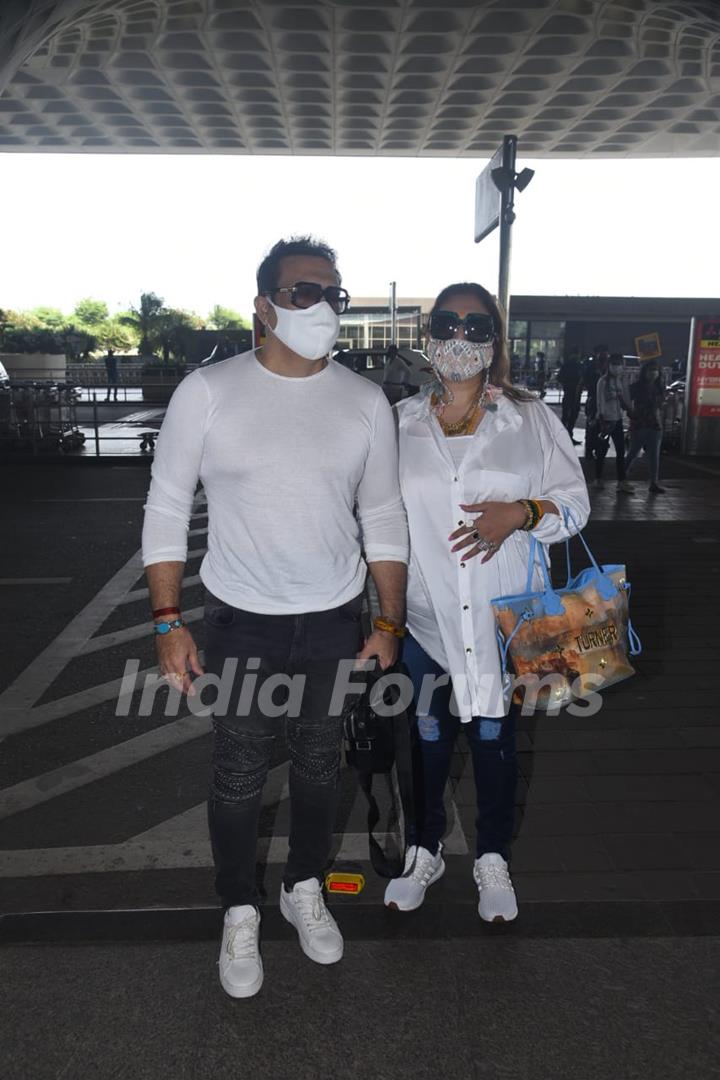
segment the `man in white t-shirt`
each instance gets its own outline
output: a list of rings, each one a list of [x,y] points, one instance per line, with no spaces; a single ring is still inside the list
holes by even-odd
[[[262,984],[256,880],[256,844],[262,792],[277,735],[286,715],[291,813],[289,853],[280,894],[280,912],[296,927],[303,952],[324,965],[341,959],[344,939],[323,901],[322,882],[331,856],[342,723],[335,703],[339,661],[378,656],[382,669],[393,664],[404,628],[408,539],[398,480],[396,432],[392,411],[380,388],[329,359],[349,297],[341,285],[334,251],[310,237],[276,243],[259,268],[255,310],[267,329],[265,346],[188,374],[173,394],[157,443],[143,529],[143,553],[154,620],[159,668],[172,684],[193,696],[193,677],[204,674],[192,635],[181,619],[179,603],[187,551],[187,530],[198,479],[202,482],[208,501],[208,548],[198,572],[205,587],[205,670],[223,680],[214,710],[213,776],[207,809],[218,891],[225,913],[219,966],[221,986],[233,997],[252,997]],[[381,617],[364,643],[360,623],[362,596],[368,567],[378,591]],[[238,661],[227,698],[220,707],[226,661]]]

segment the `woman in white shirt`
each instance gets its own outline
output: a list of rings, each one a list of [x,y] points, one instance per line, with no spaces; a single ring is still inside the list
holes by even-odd
[[[567,506],[579,528],[585,524],[589,511],[587,489],[571,439],[558,418],[542,401],[508,383],[509,362],[503,317],[491,293],[476,283],[447,286],[438,296],[428,322],[427,355],[438,382],[397,405],[401,486],[410,532],[407,617],[408,632],[402,654],[414,683],[418,741],[417,822],[410,834],[404,875],[388,883],[384,903],[400,910],[413,910],[422,904],[427,887],[443,875],[442,838],[447,826],[443,800],[454,743],[462,723],[471,749],[477,798],[475,881],[479,890],[479,914],[488,921],[515,919],[518,907],[508,871],[509,847],[513,829],[516,774],[514,711],[501,675],[491,598],[525,591],[531,528],[538,540],[549,544],[568,537],[560,509]],[[541,585],[538,566],[534,580]]]

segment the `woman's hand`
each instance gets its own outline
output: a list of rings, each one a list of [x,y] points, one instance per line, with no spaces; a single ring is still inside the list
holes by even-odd
[[[161,634],[155,634],[155,645],[160,675],[165,676],[170,687],[176,689],[189,696],[195,696],[196,692],[193,686],[191,672],[200,675],[205,672],[200,663],[196,646],[187,626]]]
[[[461,551],[463,562],[484,552],[483,564],[489,561],[509,535],[524,525],[527,517],[524,507],[518,502],[487,501],[475,504],[460,504],[462,510],[467,514],[477,515],[474,520],[455,530],[449,537],[449,541],[459,541],[451,548],[452,552]]]

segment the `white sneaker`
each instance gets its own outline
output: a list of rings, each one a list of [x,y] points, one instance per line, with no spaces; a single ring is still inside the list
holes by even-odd
[[[260,914],[253,905],[243,905],[230,907],[225,914],[220,957],[218,962],[220,982],[227,994],[234,998],[244,998],[254,996],[261,988],[264,976],[262,962],[259,951],[259,938]]]
[[[617,484],[616,489],[618,493],[630,494],[631,495],[635,493],[635,489],[634,486],[626,481],[624,481]]]
[[[315,877],[296,884],[291,892],[287,892],[284,885],[281,885],[280,900],[280,911],[284,918],[296,928],[302,950],[312,960],[321,964],[333,964],[342,958],[344,945],[342,936],[335,920],[326,907],[320,883]]]
[[[441,878],[445,871],[445,864],[442,858],[442,844],[440,844],[436,855],[432,855],[427,849],[413,845],[407,850],[403,875],[390,881],[385,890],[384,903],[389,908],[404,911],[416,910],[423,903],[427,887]]]
[[[518,913],[516,897],[507,867],[507,863],[499,853],[487,853],[475,860],[473,875],[479,891],[479,904],[478,909],[481,919],[490,922],[502,922],[515,920]]]

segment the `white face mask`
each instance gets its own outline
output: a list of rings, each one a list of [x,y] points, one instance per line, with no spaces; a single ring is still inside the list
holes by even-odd
[[[454,382],[460,382],[474,377],[491,366],[494,354],[494,342],[476,343],[454,338],[449,340],[430,339],[426,350],[429,362],[439,377]]]
[[[268,301],[276,313],[277,321],[275,328],[267,327],[270,331],[293,352],[311,362],[326,357],[339,336],[340,320],[337,314],[327,302],[323,300],[309,308],[303,309],[299,308],[287,309],[276,306],[272,301]]]

